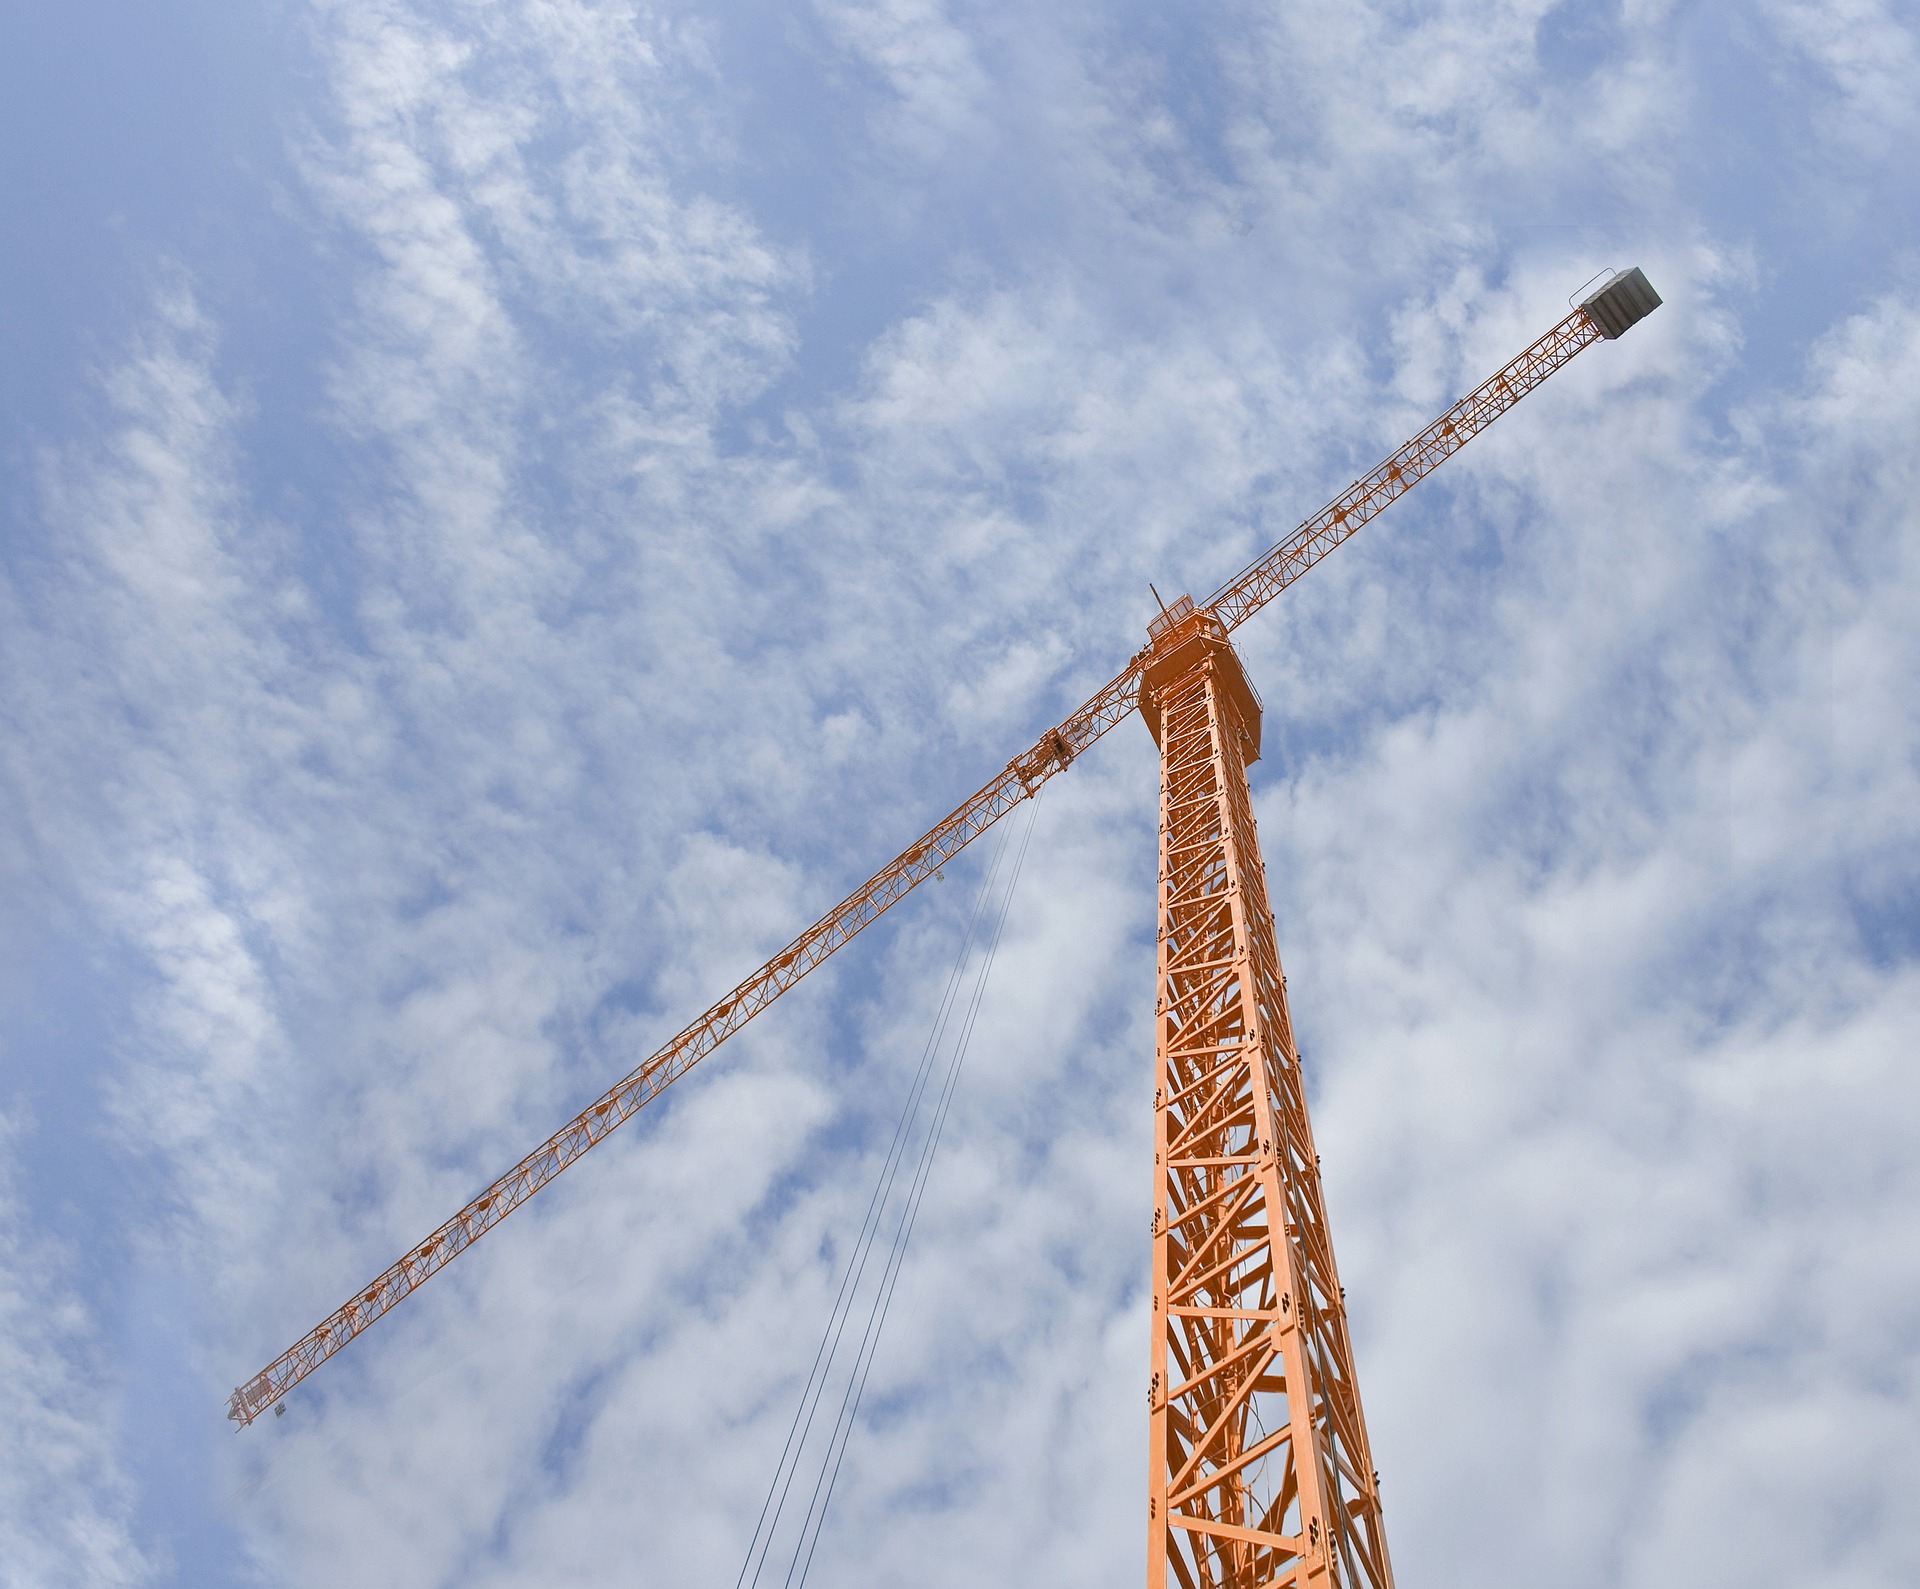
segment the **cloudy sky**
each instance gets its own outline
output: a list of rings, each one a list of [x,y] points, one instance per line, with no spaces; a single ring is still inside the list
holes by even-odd
[[[1139,643],[1156,586],[1203,594],[1567,311],[1567,296],[1602,268],[1642,264],[1667,304],[1622,341],[1591,350],[1238,635],[1269,716],[1254,786],[1399,1576],[1425,1587],[1895,1585],[1920,1579],[1920,446],[1920,12],[1889,0],[1529,3],[447,0],[63,0],[0,19],[0,1584],[22,1586],[733,1584],[950,976],[977,989],[986,956],[965,939],[998,834],[921,892],[245,1433],[223,1420],[227,1393],[1103,682]],[[1143,1570],[1155,759],[1136,721],[1047,788],[812,1566],[816,1585],[1128,1584]],[[759,1581],[790,1581],[791,1516]]]

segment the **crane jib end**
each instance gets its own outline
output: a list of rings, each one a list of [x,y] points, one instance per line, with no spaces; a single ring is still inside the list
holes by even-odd
[[[1580,304],[1602,336],[1609,340],[1617,338],[1664,302],[1638,266],[1617,272]]]

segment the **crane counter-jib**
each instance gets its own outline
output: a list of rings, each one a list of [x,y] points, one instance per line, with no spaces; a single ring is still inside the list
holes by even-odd
[[[1151,641],[1107,685],[988,783],[728,993],[231,1395],[227,1416],[241,1426],[249,1424],[309,1373],[518,1207],[1005,815],[1136,709],[1140,676],[1153,650]],[[1235,628],[1587,346],[1619,335],[1661,302],[1636,267],[1616,274],[1545,335],[1427,426],[1215,594],[1204,606],[1224,632]]]

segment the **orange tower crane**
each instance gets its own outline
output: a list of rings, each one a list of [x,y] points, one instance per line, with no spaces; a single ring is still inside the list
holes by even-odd
[[[1232,630],[1586,347],[1619,336],[1662,302],[1638,267],[1613,274],[1560,322],[1200,606],[1183,594],[1150,623],[1148,642],[1104,688],[923,836],[231,1395],[227,1416],[243,1427],[663,1090],[1138,707],[1161,752],[1152,1284],[1148,1589],[1253,1589],[1260,1587],[1391,1589],[1380,1505],[1252,811],[1246,768],[1260,753],[1261,705],[1228,638]]]

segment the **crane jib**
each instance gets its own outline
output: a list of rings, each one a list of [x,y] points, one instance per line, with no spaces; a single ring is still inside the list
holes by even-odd
[[[273,1405],[292,1387],[534,1194],[966,846],[1134,711],[1147,651],[1141,651],[1088,702],[846,898],[302,1338],[231,1394],[227,1416],[243,1428]],[[1619,335],[1662,302],[1640,269],[1617,272],[1568,316],[1228,583],[1205,604],[1225,630],[1235,628],[1587,346]]]

